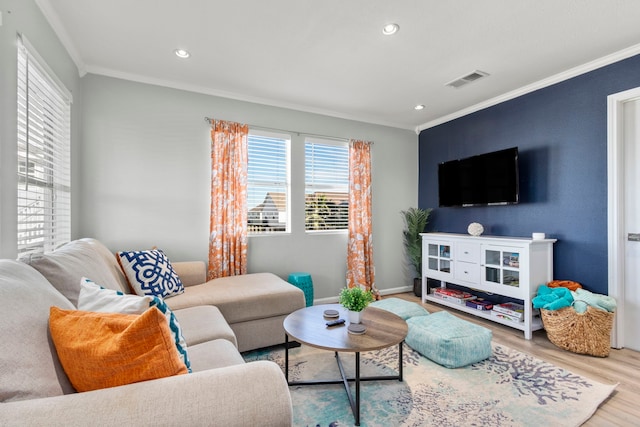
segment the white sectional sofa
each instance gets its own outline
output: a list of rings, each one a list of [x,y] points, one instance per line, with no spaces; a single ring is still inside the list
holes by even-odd
[[[0,356],[0,425],[46,425],[50,426],[111,425],[168,425],[281,426],[292,425],[292,412],[290,395],[282,370],[273,362],[244,362],[241,351],[282,343],[284,339],[282,318],[305,305],[304,292],[274,275],[265,273],[204,281],[204,263],[173,263],[185,287],[185,293],[164,300],[172,309],[181,326],[193,372],[92,391],[76,393],[60,363],[48,327],[50,306],[72,311],[77,306],[81,277],[87,277],[106,288],[129,293],[129,287],[114,254],[96,239],[79,239],[51,253],[18,261],[0,259],[0,297],[4,310],[0,323],[0,333],[5,341]]]

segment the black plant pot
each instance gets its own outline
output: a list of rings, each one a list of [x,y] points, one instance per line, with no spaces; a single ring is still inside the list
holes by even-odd
[[[422,297],[422,279],[420,278],[414,278],[413,289],[414,294],[418,297]]]

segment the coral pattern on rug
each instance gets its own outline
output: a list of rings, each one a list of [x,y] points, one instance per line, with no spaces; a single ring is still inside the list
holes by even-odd
[[[405,345],[403,357],[404,381],[374,381],[361,383],[361,426],[538,426],[551,425],[578,426],[585,422],[614,390],[617,385],[604,385],[507,347],[493,344],[493,355],[488,359],[459,369],[447,369],[431,361]],[[349,426],[355,423],[343,385],[307,385],[290,387],[293,405],[295,426]],[[290,350],[289,379],[294,380],[339,379],[339,371],[332,352],[304,346]],[[361,376],[394,375],[398,367],[398,347],[394,347],[361,354]],[[272,360],[284,369],[284,348],[244,353],[245,360]],[[340,353],[347,375],[353,376],[355,359],[351,353]]]

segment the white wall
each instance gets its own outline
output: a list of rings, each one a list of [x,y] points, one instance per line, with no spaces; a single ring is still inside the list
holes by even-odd
[[[15,259],[17,254],[16,242],[17,238],[17,180],[16,176],[17,150],[17,33],[24,35],[60,80],[73,95],[74,99],[71,109],[72,185],[77,187],[79,179],[77,172],[77,153],[79,148],[82,111],[80,88],[80,80],[77,68],[33,0],[0,0],[0,11],[2,15],[2,24],[0,28],[0,258]],[[72,190],[72,234],[77,232],[77,219],[79,215],[77,199],[77,192]]]
[[[172,260],[207,260],[209,221],[210,138],[205,116],[251,124],[259,126],[346,138],[372,140],[374,246],[377,286],[382,290],[411,286],[413,273],[407,272],[403,254],[401,210],[417,205],[417,136],[414,132],[279,108],[232,100],[95,75],[86,75],[83,79],[83,131],[80,172],[82,179],[80,190],[81,217],[78,237],[89,236],[98,238],[114,250],[136,249],[157,246],[165,251]],[[305,235],[303,210],[292,208],[292,234],[283,236],[265,236],[249,238],[248,272],[271,271],[284,278],[292,271],[305,271],[312,274],[316,299],[334,297],[344,285],[346,270],[346,234]],[[303,203],[304,172],[302,162],[292,164],[292,201],[294,205]],[[304,135],[292,134],[292,157],[302,159]]]

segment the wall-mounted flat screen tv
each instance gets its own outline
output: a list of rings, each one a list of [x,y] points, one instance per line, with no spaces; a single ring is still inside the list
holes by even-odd
[[[519,184],[518,147],[510,148],[465,158],[443,162],[438,165],[439,207],[498,205],[517,204],[519,200]]]

